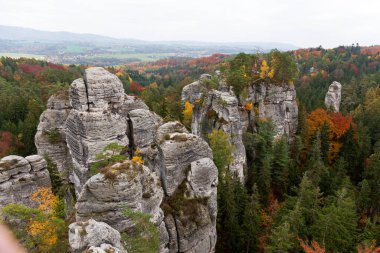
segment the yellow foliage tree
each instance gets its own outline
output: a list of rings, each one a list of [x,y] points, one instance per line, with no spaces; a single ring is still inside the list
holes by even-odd
[[[184,109],[182,113],[183,113],[183,122],[186,127],[190,129],[191,127],[192,118],[193,106],[189,101],[186,101],[185,104]]]
[[[36,220],[31,220],[27,229],[29,234],[35,237],[37,237],[41,240],[38,246],[39,248],[39,252],[50,252],[52,246],[53,246],[57,243],[58,239],[57,232],[57,227],[55,223],[51,220],[41,221]]]
[[[261,64],[260,70],[261,70],[260,74],[260,78],[263,79],[267,76],[269,69],[269,67],[266,60],[263,60]]]
[[[272,68],[270,72],[268,73],[268,77],[271,79],[273,79],[275,74],[275,72],[273,68]]]
[[[41,187],[43,188],[40,188],[31,195],[32,200],[38,203],[38,209],[42,211],[47,213],[52,212],[55,206],[57,205],[58,201],[58,197],[54,195],[51,189],[52,188],[45,187]]]
[[[57,205],[59,201],[58,197],[53,194],[51,188],[45,187],[40,188],[31,195],[32,200],[38,204],[38,210],[39,210],[46,214],[47,219],[42,219],[37,217],[36,219],[31,219],[28,224],[27,229],[28,234],[38,239],[39,243],[37,247],[38,247],[38,252],[51,252],[52,248],[57,244],[58,240],[58,235],[60,232],[61,227],[57,225],[57,220],[58,220],[55,216],[55,212],[54,210]]]

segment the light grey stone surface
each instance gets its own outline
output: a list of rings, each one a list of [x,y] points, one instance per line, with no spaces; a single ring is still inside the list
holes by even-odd
[[[258,108],[258,117],[271,119],[274,124],[276,134],[276,138],[284,135],[288,136],[289,140],[292,140],[296,132],[298,123],[298,108],[296,100],[296,91],[294,86],[286,84],[281,85],[267,84],[258,84],[249,88],[248,101],[252,102],[254,106]]]
[[[4,207],[5,205],[13,203],[16,204],[23,204],[29,207],[36,207],[38,204],[30,198],[34,192],[43,187],[51,187],[51,183],[48,171],[46,167],[46,162],[41,156],[35,155],[24,158],[19,156],[12,155],[2,158],[0,161],[0,207]]]
[[[328,109],[333,111],[334,112],[339,112],[341,100],[342,85],[338,82],[335,81],[330,85],[325,97],[325,104],[327,108]]]
[[[65,122],[70,112],[71,108],[69,100],[69,96],[67,91],[60,91],[49,98],[46,110],[41,114],[35,137],[35,145],[36,145],[38,154],[42,156],[48,156],[55,165],[56,165],[62,180],[67,183],[72,165],[72,160],[66,141],[66,133]],[[59,134],[59,135],[57,140],[51,141],[49,138],[49,133],[55,131]]]
[[[71,252],[76,253],[81,253],[88,249],[93,252],[107,252],[106,249],[112,249],[117,250],[114,252],[127,253],[123,246],[121,242],[121,237],[119,232],[107,224],[103,222],[98,222],[94,219],[90,219],[83,222],[76,222],[69,225],[69,241]]]
[[[76,204],[76,217],[77,221],[84,221],[90,218],[105,222],[119,231],[127,231],[132,225],[131,221],[125,217],[123,213],[125,208],[129,208],[135,211],[139,211],[153,215],[152,221],[160,225],[163,218],[160,207],[163,197],[163,191],[160,185],[158,177],[145,166],[138,166],[127,160],[126,162],[114,165],[115,170],[130,163],[136,167],[123,172],[114,179],[109,179],[100,173],[93,176],[86,182]]]
[[[158,159],[159,163],[157,164],[158,168],[166,195],[171,196],[186,177],[188,169],[190,168],[190,164],[194,161],[207,157],[212,159],[212,152],[209,146],[204,140],[197,136],[189,133],[172,132],[170,133],[166,133],[159,141],[158,150]],[[166,124],[165,124],[159,128],[159,136],[164,131],[160,128],[167,128]]]
[[[184,87],[182,93],[182,101],[184,102],[188,101],[194,105],[193,110],[193,114],[191,127],[192,133],[205,139],[207,139],[207,134],[211,133],[213,129],[221,129],[230,136],[230,142],[235,146],[232,161],[229,167],[231,172],[236,172],[243,181],[244,177],[244,167],[246,163],[246,159],[245,148],[242,141],[242,136],[247,127],[247,123],[241,123],[246,120],[245,114],[248,114],[238,106],[238,100],[232,91],[207,90],[202,83],[202,79],[199,80]]]
[[[217,170],[212,160],[212,152],[207,143],[197,135],[190,134],[180,122],[169,122],[164,124],[162,119],[148,108],[140,99],[125,94],[121,82],[116,76],[101,68],[90,68],[85,71],[84,79],[74,80],[70,87],[69,97],[53,97],[49,100],[48,108],[41,117],[36,142],[40,154],[48,154],[57,165],[61,171],[70,175],[70,180],[75,186],[77,201],[75,206],[77,225],[92,218],[100,222],[104,222],[116,230],[128,233],[134,224],[123,212],[126,207],[152,215],[151,221],[158,227],[160,234],[160,252],[213,252],[216,240],[217,186]],[[146,166],[138,166],[132,170],[125,170],[113,177],[105,172],[90,177],[89,168],[96,160],[96,156],[107,145],[114,142],[124,145],[127,151],[135,148],[140,150]],[[161,207],[169,199],[182,190],[181,185],[187,188],[186,203],[194,204],[195,214],[189,215],[189,206],[184,206],[183,215],[164,213]],[[103,252],[108,246],[116,250],[122,250],[113,243],[102,241],[92,244],[85,242],[77,236],[80,229],[72,224],[70,230],[74,239],[75,250],[88,246],[94,252]],[[221,118],[233,121],[235,116],[239,118],[239,113],[236,109],[236,99],[228,93],[218,94],[229,106],[228,108],[213,106],[217,107]],[[46,132],[57,128],[62,139],[55,143],[49,143]],[[132,162],[127,160],[108,169],[116,170]],[[38,168],[42,166],[33,156],[28,159]],[[210,75],[203,75],[202,79],[211,79]],[[232,131],[232,122],[225,131]],[[7,177],[5,172],[3,178]]]

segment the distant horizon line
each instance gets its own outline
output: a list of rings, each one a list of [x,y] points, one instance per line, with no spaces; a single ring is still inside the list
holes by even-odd
[[[337,48],[343,46],[349,46],[356,45],[357,42],[345,45],[346,44],[341,44],[337,46],[331,47],[323,47],[322,45],[314,46],[300,46],[290,42],[268,41],[216,41],[208,40],[210,41],[192,40],[160,40],[144,39],[128,37],[119,37],[101,34],[93,33],[79,32],[75,32],[64,30],[45,30],[37,28],[20,26],[10,25],[4,25],[0,24],[0,27],[21,29],[32,30],[38,32],[59,33],[63,33],[76,35],[89,36],[95,36],[100,38],[114,40],[125,41],[129,40],[130,41],[154,43],[193,43],[216,44],[225,45],[232,44],[238,45],[257,44],[271,44],[269,43],[277,44],[281,44],[281,45],[294,47],[297,49],[308,49],[321,47],[325,49],[330,49]],[[366,45],[360,45],[359,46],[365,47],[380,46],[376,44]]]

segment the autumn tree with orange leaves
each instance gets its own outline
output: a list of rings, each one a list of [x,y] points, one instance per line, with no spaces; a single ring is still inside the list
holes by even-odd
[[[356,127],[352,120],[352,118],[350,115],[344,116],[340,113],[327,112],[327,111],[321,108],[318,108],[310,113],[307,117],[306,121],[307,135],[306,137],[308,145],[310,145],[313,138],[315,138],[316,134],[321,134],[323,127],[327,125],[327,130],[326,134],[328,141],[328,149],[327,153],[328,155],[327,159],[330,165],[339,152],[342,145],[342,136],[349,130],[351,126]]]
[[[61,203],[57,196],[53,194],[50,188],[46,187],[38,188],[31,196],[31,199],[37,204],[37,208],[30,208],[23,205],[15,204],[10,204],[1,209],[2,211],[9,222],[8,223],[18,238],[29,252],[36,253],[48,253],[53,252],[62,253],[67,252],[67,226],[59,209]],[[11,218],[21,221],[14,223]]]
[[[326,253],[326,251],[324,247],[319,245],[318,242],[317,242],[313,240],[311,243],[311,245],[309,245],[304,241],[300,239],[300,244],[305,253]]]
[[[379,253],[380,251],[380,246],[376,246],[376,239],[375,241],[374,239],[370,245],[358,245],[357,250],[358,253]]]

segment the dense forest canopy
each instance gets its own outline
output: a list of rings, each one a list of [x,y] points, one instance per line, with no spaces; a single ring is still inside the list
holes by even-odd
[[[297,135],[290,144],[285,138],[275,139],[272,121],[257,118],[257,128],[244,133],[244,142],[248,159],[247,170],[247,181],[243,183],[226,169],[233,148],[224,132],[215,130],[207,137],[214,154],[214,161],[219,171],[218,202],[218,252],[365,252],[365,245],[375,244],[380,237],[380,129],[380,47],[362,47],[354,45],[332,49],[315,48],[284,52],[275,51],[262,55],[240,54],[234,57],[220,54],[197,59],[185,58],[166,59],[148,63],[136,63],[108,68],[122,80],[126,93],[141,97],[152,110],[167,120],[178,120],[190,127],[192,109],[191,104],[181,104],[181,92],[183,87],[198,78],[200,74],[207,73],[213,74],[218,69],[239,98],[241,106],[248,111],[253,109],[243,103],[247,87],[261,83],[271,83],[279,85],[296,85],[299,113]],[[0,158],[9,154],[29,155],[35,153],[34,138],[40,115],[45,108],[50,95],[68,87],[73,80],[81,76],[85,66],[61,65],[30,59],[14,59],[2,57],[0,63]],[[331,112],[324,106],[324,97],[329,86],[335,80],[342,84],[342,100],[340,112]]]

